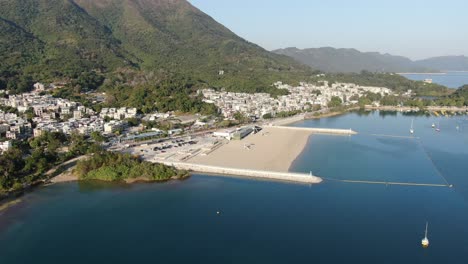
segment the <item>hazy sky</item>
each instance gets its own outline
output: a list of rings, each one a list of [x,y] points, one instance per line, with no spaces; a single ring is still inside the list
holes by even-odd
[[[385,0],[188,0],[194,5],[242,37],[269,50],[294,46],[300,48],[308,48],[328,46],[339,48],[354,48],[364,51],[376,51],[418,59],[434,56],[449,55],[468,55],[468,0],[395,0],[389,1]]]

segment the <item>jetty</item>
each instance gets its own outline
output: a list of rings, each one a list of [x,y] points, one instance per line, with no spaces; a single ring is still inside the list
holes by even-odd
[[[273,126],[271,127],[278,128],[288,130],[304,131],[309,132],[312,134],[321,134],[342,135],[354,135],[358,134],[357,132],[352,130],[353,129],[343,129],[323,128],[317,128],[301,127],[281,126]]]
[[[244,169],[223,167],[189,163],[181,162],[161,162],[166,165],[174,167],[181,170],[185,170],[193,172],[212,174],[230,175],[235,176],[273,180],[294,182],[299,183],[313,184],[317,184],[322,182],[322,178],[312,175],[312,174],[284,172],[269,171],[248,169]]]

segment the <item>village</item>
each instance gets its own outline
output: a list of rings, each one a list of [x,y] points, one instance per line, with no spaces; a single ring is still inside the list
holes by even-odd
[[[213,129],[217,126],[198,115],[175,117],[173,113],[161,113],[139,114],[137,108],[103,108],[98,112],[79,103],[62,98],[56,98],[45,92],[53,87],[39,83],[35,83],[33,92],[6,96],[0,99],[0,106],[5,110],[0,110],[0,134],[3,139],[0,143],[0,151],[5,151],[12,147],[11,140],[23,140],[33,137],[39,137],[45,132],[58,132],[66,134],[78,133],[89,136],[93,133],[101,133],[110,139],[111,144],[124,145],[129,142],[142,141],[158,138],[176,136],[185,132],[189,134],[202,129]],[[234,120],[236,113],[240,113],[255,120],[261,120],[268,116],[274,117],[281,112],[301,112],[310,110],[314,107],[325,108],[333,97],[338,97],[346,105],[356,104],[358,98],[368,92],[376,93],[383,96],[393,94],[390,89],[378,87],[364,87],[351,84],[337,83],[330,85],[326,82],[319,86],[305,83],[301,83],[296,87],[277,82],[273,85],[278,88],[287,90],[289,94],[274,98],[265,93],[257,93],[253,94],[218,91],[211,89],[198,90],[198,94],[202,94],[205,102],[215,104],[219,109],[221,116],[224,120]],[[178,120],[182,125],[172,129],[163,130],[156,128],[146,128],[140,124],[136,127],[127,121],[136,118],[140,120],[150,122],[157,121]],[[215,132],[217,136],[227,139],[231,139],[240,134],[244,134],[243,127],[238,129],[222,130]]]
[[[223,91],[218,91],[211,89],[205,89],[198,92],[204,95],[204,101],[208,103],[213,103],[218,107],[225,118],[233,118],[236,113],[239,112],[247,116],[259,119],[265,116],[275,117],[277,113],[283,112],[302,111],[306,111],[311,109],[315,106],[317,109],[326,108],[333,97],[338,97],[344,105],[352,105],[358,103],[357,99],[367,93],[373,93],[383,96],[394,94],[390,89],[381,87],[371,87],[359,86],[354,84],[338,83],[330,84],[325,81],[320,85],[316,85],[305,83],[301,83],[296,87],[281,82],[277,82],[273,85],[279,89],[286,89],[290,94],[274,98],[266,93],[256,93],[252,94],[246,93],[238,93]],[[407,93],[411,94],[411,90]]]

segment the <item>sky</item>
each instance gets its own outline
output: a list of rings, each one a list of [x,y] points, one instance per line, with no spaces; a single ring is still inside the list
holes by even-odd
[[[468,0],[446,0],[442,1],[426,0],[291,0],[188,0],[195,6],[215,19],[238,35],[269,50],[288,47],[307,48],[315,48],[328,46],[338,48],[355,48],[361,51],[375,51],[408,57],[412,59],[422,59],[435,56],[456,55],[468,55]]]

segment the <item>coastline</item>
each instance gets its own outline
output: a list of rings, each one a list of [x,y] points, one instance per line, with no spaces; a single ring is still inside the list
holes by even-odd
[[[312,134],[322,132],[302,130],[294,130],[284,129],[288,125],[296,123],[306,119],[313,119],[329,117],[344,114],[357,108],[350,108],[342,111],[338,111],[321,114],[317,116],[307,116],[308,113],[280,119],[272,120],[266,128],[256,135],[250,135],[247,139],[233,143],[229,146],[237,148],[237,152],[228,154],[227,158],[223,157],[213,158],[213,153],[210,154],[205,165],[216,164],[228,170],[232,169],[251,170],[261,172],[260,176],[250,175],[249,178],[257,179],[276,180],[281,180],[289,177],[289,180],[283,180],[286,182],[297,181],[289,176],[295,173],[290,171],[295,161],[301,154],[310,140]],[[7,193],[0,197],[0,207],[10,203],[12,197],[18,197],[30,191],[39,186],[47,186],[59,183],[76,182],[80,181],[77,175],[73,173],[74,167],[78,161],[88,156],[84,155],[70,160],[51,169],[46,173],[47,179],[37,182],[25,189]],[[127,179],[122,182],[129,184],[144,182],[163,182],[143,179]],[[322,180],[318,177],[313,180],[300,178],[304,176],[297,173],[298,178],[297,182],[302,182],[317,183]],[[188,176],[183,178],[174,178],[168,180],[183,180],[194,174],[203,173],[211,174],[209,172],[192,170]],[[273,174],[278,173],[284,173],[278,178],[269,178],[261,175],[269,172]],[[228,162],[234,160],[240,162],[232,168],[226,166],[226,159]],[[219,175],[240,176],[235,173],[211,173]],[[251,150],[256,149],[260,151],[245,151],[245,145],[251,146]],[[271,131],[283,131],[271,137]],[[258,158],[263,158],[262,162],[257,162]],[[263,140],[257,141],[262,136]],[[204,162],[198,164],[202,166]]]
[[[304,117],[305,120],[310,119],[317,119],[331,117],[345,114],[351,111],[358,110],[361,108],[358,106],[349,106],[351,107],[347,108],[337,111],[333,111],[329,112],[321,113],[317,115],[310,113],[305,114]]]
[[[305,147],[308,146],[309,146],[312,140],[312,137],[309,137],[306,144],[299,155],[295,158],[288,169],[290,171],[294,171],[294,170],[296,166],[296,164],[300,157],[303,155],[307,148]]]
[[[4,201],[0,201],[0,213],[22,202],[22,199],[20,198],[10,198],[12,199],[7,199]]]

